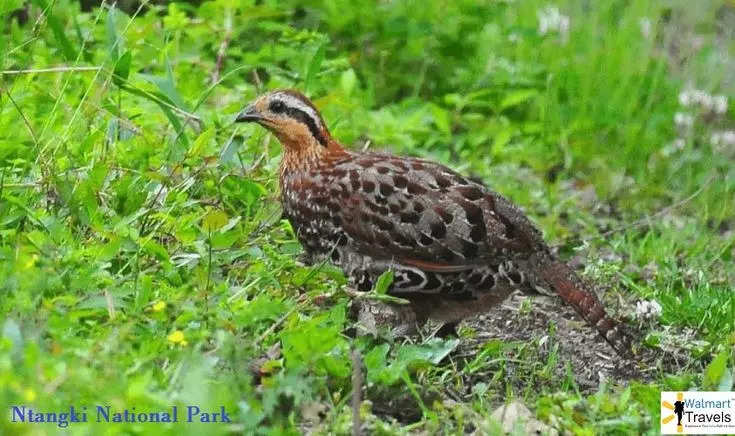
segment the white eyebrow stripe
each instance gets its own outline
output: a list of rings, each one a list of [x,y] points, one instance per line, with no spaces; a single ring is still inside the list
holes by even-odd
[[[323,127],[320,117],[316,111],[310,106],[306,104],[300,99],[289,94],[281,93],[276,94],[280,100],[284,102],[286,106],[300,110],[305,113],[309,115],[317,126]]]

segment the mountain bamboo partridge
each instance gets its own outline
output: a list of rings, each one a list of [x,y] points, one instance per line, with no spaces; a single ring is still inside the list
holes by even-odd
[[[292,90],[276,90],[260,97],[238,114],[236,122],[256,122],[271,131],[283,145],[283,156],[280,167],[281,200],[285,216],[290,222],[309,259],[313,262],[328,260],[342,269],[358,291],[369,291],[383,272],[391,269],[395,276],[388,293],[408,300],[418,322],[430,318],[449,323],[486,311],[503,300],[516,289],[526,290],[543,289],[559,296],[570,305],[620,353],[627,354],[631,344],[622,325],[607,315],[602,305],[588,287],[566,264],[555,257],[537,229],[521,211],[504,197],[440,164],[420,159],[394,156],[386,153],[364,153],[347,151],[330,134],[318,110],[303,94]]]

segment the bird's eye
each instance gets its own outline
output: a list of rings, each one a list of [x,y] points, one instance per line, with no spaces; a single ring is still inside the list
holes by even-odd
[[[272,112],[277,113],[281,113],[285,111],[286,110],[286,106],[284,102],[279,100],[275,100],[270,103],[269,107]]]

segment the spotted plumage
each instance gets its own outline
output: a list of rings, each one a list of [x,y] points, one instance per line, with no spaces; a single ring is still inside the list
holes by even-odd
[[[538,231],[519,209],[502,196],[442,165],[426,160],[393,156],[389,154],[349,152],[332,138],[320,114],[308,99],[296,91],[284,90],[265,94],[241,112],[236,120],[257,122],[272,131],[285,148],[280,173],[281,199],[284,212],[311,262],[330,261],[341,268],[360,292],[370,290],[384,270],[394,270],[394,279],[389,292],[409,300],[419,320],[429,317],[451,322],[485,310],[502,301],[515,289],[545,289],[557,294],[570,304],[619,351],[626,352],[629,345],[619,324],[608,317],[599,301],[565,264],[554,257]]]

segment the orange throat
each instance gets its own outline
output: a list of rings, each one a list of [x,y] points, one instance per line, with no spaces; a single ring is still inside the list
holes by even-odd
[[[341,145],[330,137],[327,141],[327,145],[325,146],[314,140],[294,142],[287,138],[282,138],[278,135],[283,148],[283,155],[280,166],[280,170],[281,180],[287,174],[292,172],[303,171],[328,165],[335,159],[348,154]]]

